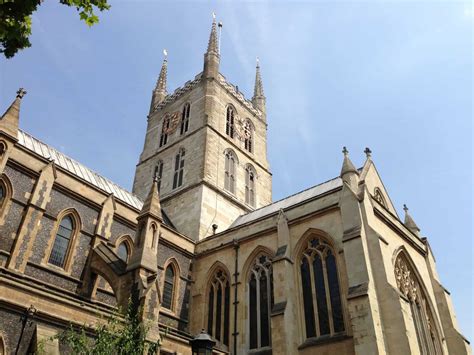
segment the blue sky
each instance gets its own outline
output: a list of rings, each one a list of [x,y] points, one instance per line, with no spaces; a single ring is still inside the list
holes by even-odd
[[[400,214],[404,202],[433,247],[442,284],[451,292],[462,333],[470,340],[474,340],[472,324],[473,243],[472,176],[473,27],[474,11],[470,2],[377,2],[303,1],[249,2],[113,1],[111,10],[101,14],[101,23],[90,29],[80,22],[74,9],[59,5],[56,1],[46,1],[34,15],[32,46],[10,60],[0,59],[0,106],[5,110],[20,85],[28,90],[22,106],[20,127],[123,186],[131,189],[135,165],[142,148],[151,92],[160,69],[163,47],[169,52],[168,83],[170,92],[201,71],[213,10],[223,24],[221,51],[221,72],[249,98],[252,94],[256,56],[260,56],[268,113],[268,152],[273,174],[273,199],[278,199],[338,175],[342,161],[341,146],[347,146],[356,165],[363,165],[365,146],[372,148],[375,163]]]

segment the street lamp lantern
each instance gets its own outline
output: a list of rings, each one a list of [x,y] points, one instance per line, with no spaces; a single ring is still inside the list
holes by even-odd
[[[202,329],[201,333],[200,333],[193,338],[190,342],[192,349],[192,354],[195,355],[212,355],[212,351],[214,346],[216,343],[209,334],[206,333],[204,329]]]

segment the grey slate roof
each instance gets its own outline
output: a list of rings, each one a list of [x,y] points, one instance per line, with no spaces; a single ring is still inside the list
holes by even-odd
[[[246,214],[238,217],[229,228],[233,228],[256,220],[278,212],[280,209],[284,209],[314,198],[318,196],[342,186],[342,179],[338,177],[310,188],[273,203]]]
[[[114,197],[131,206],[139,210],[141,210],[143,203],[138,197],[119,186],[110,180],[105,178],[78,162],[68,157],[54,148],[44,143],[27,133],[19,129],[18,134],[18,143],[29,150],[47,159],[53,160],[57,166],[59,166],[79,178],[88,182],[108,194],[113,193]]]

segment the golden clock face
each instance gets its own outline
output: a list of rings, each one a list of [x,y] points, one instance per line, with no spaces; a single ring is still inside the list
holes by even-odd
[[[164,121],[165,123],[167,119],[169,122],[165,128],[164,129],[164,133],[168,134],[172,134],[177,128],[179,125],[181,120],[180,117],[180,112],[176,111],[177,112],[169,113],[165,114]]]

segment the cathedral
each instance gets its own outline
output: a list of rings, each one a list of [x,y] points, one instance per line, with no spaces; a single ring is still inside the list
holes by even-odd
[[[341,171],[334,172],[334,178],[276,202],[272,201],[272,176],[267,157],[267,127],[266,102],[260,70],[257,62],[253,97],[249,100],[219,72],[220,57],[218,27],[213,20],[202,72],[169,94],[167,90],[167,59],[166,55],[151,100],[143,148],[136,169],[131,193],[21,129],[21,121],[34,118],[20,116],[20,106],[26,92],[21,89],[0,120],[0,355],[37,353],[40,342],[46,354],[65,354],[70,352],[54,335],[71,326],[88,326],[90,331],[108,317],[118,317],[132,297],[143,309],[140,320],[149,325],[148,340],[160,343],[160,354],[191,354],[193,338],[210,338],[214,354],[471,354],[470,343],[460,334],[450,296],[437,275],[434,254],[406,207],[403,219],[398,215],[367,148],[365,165],[356,169],[345,146],[341,158]]]

